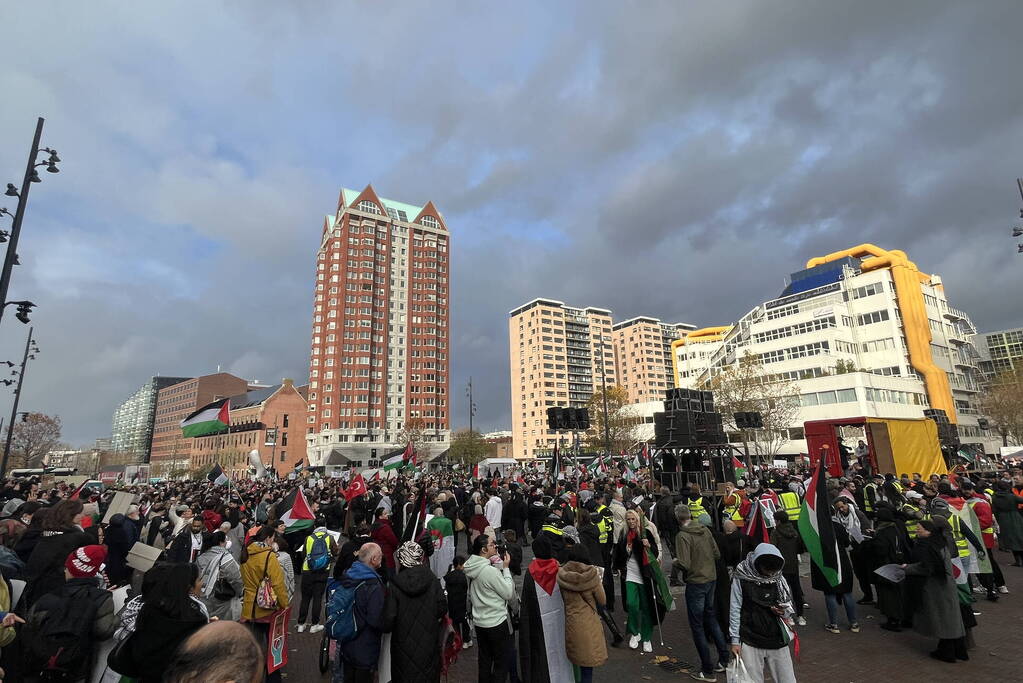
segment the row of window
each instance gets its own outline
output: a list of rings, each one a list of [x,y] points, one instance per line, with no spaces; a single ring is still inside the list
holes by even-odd
[[[882,309],[882,310],[871,312],[872,313],[861,314],[857,316],[857,322],[860,326],[873,324],[889,320],[889,313],[888,309]]]
[[[808,344],[767,352],[760,356],[761,361],[766,364],[807,357],[828,353],[830,349],[829,341],[821,341]]]
[[[753,340],[754,344],[778,339],[822,330],[836,326],[836,320],[834,316],[820,318],[784,327],[774,329],[764,332],[753,334]]]

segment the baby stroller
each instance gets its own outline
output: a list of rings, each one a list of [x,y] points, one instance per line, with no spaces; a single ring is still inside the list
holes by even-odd
[[[337,656],[337,642],[330,638],[330,628],[324,629],[320,647],[318,664],[320,673],[323,674],[327,673],[331,667],[331,662],[335,661]],[[328,579],[326,588],[325,609],[330,603],[331,598],[336,589],[340,587],[340,581],[332,577]]]

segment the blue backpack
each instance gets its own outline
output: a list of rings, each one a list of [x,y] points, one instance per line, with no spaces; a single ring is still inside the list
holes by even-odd
[[[307,563],[309,570],[315,571],[325,569],[328,567],[330,560],[330,553],[328,540],[329,536],[324,532],[320,532],[312,535],[313,541],[307,559]]]
[[[358,634],[358,626],[355,612],[356,608],[355,602],[357,591],[364,584],[361,582],[351,589],[340,585],[331,595],[327,611],[327,630],[331,638],[341,643],[345,643],[355,639]]]

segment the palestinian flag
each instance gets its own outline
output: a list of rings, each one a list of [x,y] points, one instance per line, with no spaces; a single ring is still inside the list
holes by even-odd
[[[287,533],[312,528],[315,517],[300,487],[296,487],[279,505],[277,509],[285,511],[280,516],[280,521],[285,523]]]
[[[472,478],[478,480],[480,477],[479,464],[477,463],[473,465],[472,474]]]
[[[735,478],[737,479],[741,478],[745,479],[748,471],[745,465],[734,454],[732,457],[732,464]]]
[[[88,482],[88,478],[87,480],[82,482],[74,491],[71,495],[69,499],[72,500],[78,500],[82,491],[85,487]]]
[[[602,459],[598,457],[592,460],[587,466],[586,468],[591,475],[595,475],[598,471],[602,471]]]
[[[807,487],[798,522],[798,529],[812,561],[818,568],[831,586],[838,586],[842,581],[840,557],[837,540],[832,523],[830,506],[826,486],[825,459],[821,458]]]
[[[650,460],[648,444],[644,442],[642,449],[633,459],[632,467],[635,471],[650,464]]]
[[[622,478],[628,481],[634,481],[636,477],[632,470],[629,467],[628,462],[623,464]]]
[[[405,453],[396,451],[383,460],[383,471],[390,471],[403,467],[405,462],[404,457]]]
[[[554,446],[552,462],[553,471],[555,475],[561,472],[561,462],[557,442],[555,442]]]
[[[761,543],[769,543],[770,541],[762,506],[759,500],[753,501],[750,516],[742,530],[742,532],[751,538],[751,546],[754,548]]]
[[[182,420],[180,424],[184,437],[196,437],[225,432],[230,424],[230,398],[224,398],[208,404],[200,408]]]
[[[214,466],[208,474],[206,478],[215,485],[223,485],[228,483],[229,479],[218,462]]]
[[[403,467],[415,471],[417,470],[417,454],[413,447],[413,445],[410,441],[402,455],[403,459]]]

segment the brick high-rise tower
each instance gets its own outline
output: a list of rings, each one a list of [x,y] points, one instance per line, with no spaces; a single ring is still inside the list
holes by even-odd
[[[400,444],[402,430],[412,424],[423,430],[421,454],[428,457],[446,449],[449,438],[449,235],[443,218],[431,201],[420,207],[382,198],[369,185],[361,192],[342,188],[336,213],[325,218],[316,268],[307,426],[307,451],[310,463],[367,467]]]

